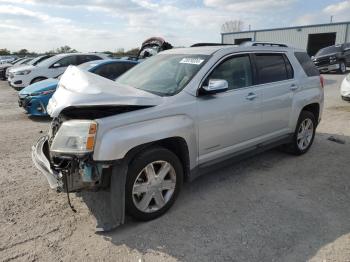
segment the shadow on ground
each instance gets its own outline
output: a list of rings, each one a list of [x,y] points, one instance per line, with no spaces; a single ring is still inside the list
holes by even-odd
[[[317,135],[314,145],[306,155],[298,157],[288,155],[276,150],[272,150],[200,177],[191,183],[186,183],[174,206],[164,216],[149,222],[137,222],[128,218],[126,224],[109,233],[102,234],[106,239],[117,245],[125,245],[142,253],[160,251],[180,260],[191,261],[305,261],[317,254],[323,246],[350,232],[350,211],[349,207],[350,197],[349,189],[350,179],[347,162],[350,154],[349,137],[322,133]],[[82,195],[85,202],[97,219],[102,219],[97,209],[106,208],[103,198],[109,193],[100,193],[102,197],[99,201],[97,195]],[[347,144],[341,144],[327,140],[331,136],[344,140]]]

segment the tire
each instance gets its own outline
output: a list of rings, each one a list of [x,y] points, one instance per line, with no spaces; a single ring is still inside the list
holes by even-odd
[[[301,155],[306,153],[310,148],[311,147],[314,140],[317,122],[316,121],[314,114],[308,111],[302,111],[299,117],[295,131],[291,143],[287,145],[286,150],[289,153],[296,155]],[[303,123],[305,127],[305,123],[310,124],[312,129],[307,129],[309,130],[304,136],[300,134]],[[305,143],[301,143],[303,139],[305,139]],[[299,137],[302,136],[302,138]]]
[[[347,70],[346,65],[344,61],[341,61],[339,64],[339,71],[341,74],[345,74]]]
[[[42,77],[38,77],[34,79],[29,83],[31,84],[42,81],[48,78]]]
[[[161,147],[153,147],[142,152],[134,158],[129,165],[128,174],[127,174],[125,194],[126,212],[137,220],[144,221],[148,221],[159,217],[165,213],[173,204],[180,191],[183,181],[183,167],[178,157],[173,152]],[[165,176],[163,176],[161,171],[163,169]]]

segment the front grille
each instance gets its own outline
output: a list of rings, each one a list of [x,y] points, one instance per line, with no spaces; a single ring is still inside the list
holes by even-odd
[[[315,65],[318,66],[325,66],[330,64],[330,62],[329,57],[325,57],[327,58],[319,58],[314,61]]]

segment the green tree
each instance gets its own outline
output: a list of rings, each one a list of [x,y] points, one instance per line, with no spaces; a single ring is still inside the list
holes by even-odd
[[[73,49],[70,47],[66,45],[64,46],[63,46],[59,48],[56,49],[56,53],[75,53],[78,51],[74,49]]]
[[[5,49],[0,49],[0,55],[10,55],[10,51],[8,49],[4,48]]]

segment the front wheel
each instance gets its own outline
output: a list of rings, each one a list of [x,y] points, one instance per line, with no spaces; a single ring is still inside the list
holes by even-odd
[[[126,203],[126,211],[134,218],[138,220],[146,221],[154,219],[165,213],[173,204],[180,190],[183,180],[183,169],[180,161],[176,155],[167,149],[159,147],[155,147],[147,150],[138,155],[130,164],[126,184],[126,193],[125,197]]]
[[[346,72],[346,66],[345,62],[341,61],[339,64],[339,70],[341,74],[345,74]]]
[[[314,114],[308,111],[302,111],[299,117],[297,125],[294,133],[293,138],[291,143],[287,145],[287,151],[293,154],[297,155],[301,155],[307,152],[310,148],[313,142],[315,136],[316,126],[316,120]]]

